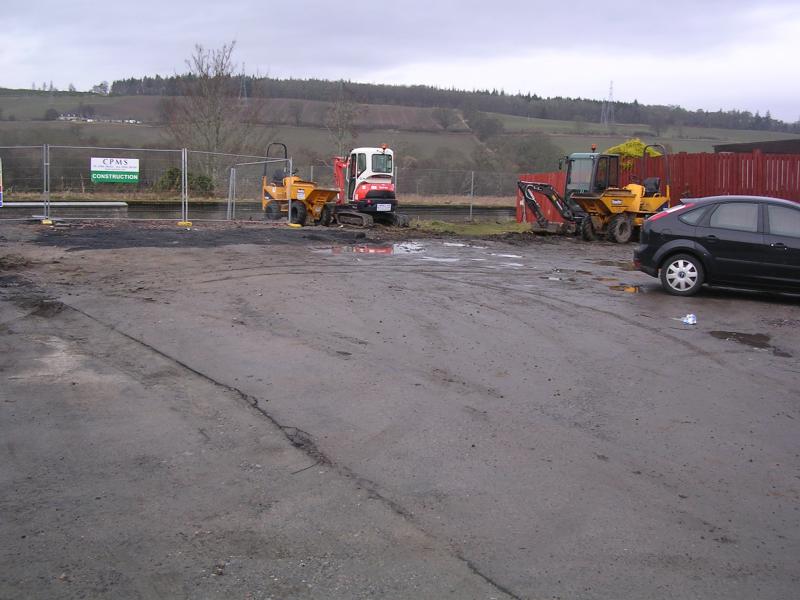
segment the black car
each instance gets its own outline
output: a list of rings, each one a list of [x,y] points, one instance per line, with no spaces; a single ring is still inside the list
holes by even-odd
[[[665,290],[674,295],[689,296],[698,292],[703,283],[715,285],[794,292],[800,292],[800,203],[766,197],[744,196],[718,196],[698,199],[683,199],[682,203],[648,218],[641,229],[640,243],[634,252],[634,263],[641,270],[654,277],[659,277]]]

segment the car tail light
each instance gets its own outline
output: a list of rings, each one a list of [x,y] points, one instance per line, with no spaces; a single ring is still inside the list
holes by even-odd
[[[647,218],[647,222],[652,222],[669,214],[687,209],[695,205],[692,203],[685,204],[680,204],[669,208],[663,211],[657,213]]]

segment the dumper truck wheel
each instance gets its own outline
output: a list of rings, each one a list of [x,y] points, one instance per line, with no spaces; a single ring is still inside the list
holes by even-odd
[[[307,211],[306,206],[302,202],[298,201],[292,201],[291,206],[291,214],[290,223],[305,225],[307,217]]]
[[[271,201],[266,205],[265,210],[265,218],[269,220],[277,220],[281,217],[280,211],[280,207],[276,201]]]
[[[327,227],[332,224],[333,216],[333,209],[327,205],[322,208],[320,219],[320,225]]]
[[[627,243],[631,240],[633,229],[631,217],[624,213],[613,215],[609,222],[608,229],[608,234],[611,240],[619,244]]]
[[[590,216],[585,216],[581,222],[580,228],[580,232],[581,238],[585,241],[597,241],[597,236],[595,232],[593,224]]]

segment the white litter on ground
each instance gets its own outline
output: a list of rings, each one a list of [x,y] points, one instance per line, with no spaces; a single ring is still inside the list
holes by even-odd
[[[407,254],[424,252],[425,250],[424,245],[418,242],[411,241],[409,242],[404,242],[393,245],[393,252],[396,254]]]
[[[460,258],[447,258],[441,257],[423,256],[418,260],[422,260],[434,262],[451,263],[460,261]]]

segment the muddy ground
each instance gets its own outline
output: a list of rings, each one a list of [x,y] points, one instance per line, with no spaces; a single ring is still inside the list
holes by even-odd
[[[632,247],[524,234],[499,240],[405,239],[405,233],[218,225],[182,230],[162,225],[117,223],[57,227],[4,223],[0,229],[0,540],[0,598],[793,598],[800,588],[800,305],[796,297],[717,289],[686,300],[663,294],[656,280],[630,269]],[[697,326],[679,321],[687,313],[697,314]]]

